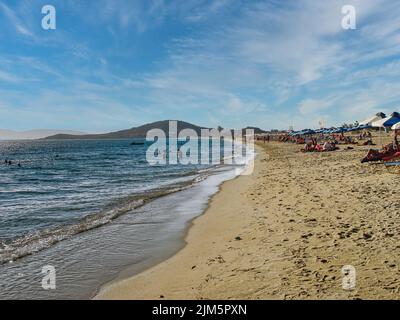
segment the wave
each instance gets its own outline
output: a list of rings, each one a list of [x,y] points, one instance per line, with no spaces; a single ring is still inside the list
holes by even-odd
[[[102,212],[86,216],[76,223],[68,225],[64,225],[54,228],[38,231],[16,238],[9,240],[0,240],[0,264],[10,263],[16,260],[48,248],[57,243],[78,234],[97,228],[101,227],[111,222],[122,215],[140,207],[153,200],[189,188],[193,185],[202,181],[208,177],[207,173],[198,174],[193,179],[157,188],[123,198],[112,201]]]
[[[110,203],[100,212],[85,216],[77,222],[48,229],[33,232],[23,236],[11,239],[0,239],[0,265],[10,262],[46,249],[59,242],[67,239],[84,232],[107,225],[117,218],[138,208],[155,199],[189,188],[195,184],[200,183],[208,178],[212,172],[217,173],[227,167],[234,168],[247,166],[247,162],[246,165],[235,165],[217,164],[210,167],[197,169],[176,174],[172,172],[162,172],[158,175],[168,177],[176,181],[166,185],[159,185],[158,187],[119,199],[114,200]],[[247,161],[254,157],[254,153],[250,153],[246,158]],[[237,175],[241,172],[236,169]],[[181,178],[178,182],[177,177]]]

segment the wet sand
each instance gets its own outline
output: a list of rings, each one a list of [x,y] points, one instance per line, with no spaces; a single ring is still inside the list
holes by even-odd
[[[368,147],[362,147],[330,153],[303,154],[299,152],[300,146],[274,142],[258,148],[254,173],[249,176],[241,176],[222,185],[220,192],[215,195],[205,213],[194,221],[185,238],[187,245],[173,257],[131,278],[113,283],[103,287],[96,299],[400,299],[400,217],[399,176],[388,173],[383,165],[360,164],[360,160]],[[342,288],[342,269],[343,265],[353,265],[356,271],[356,288],[350,291]]]

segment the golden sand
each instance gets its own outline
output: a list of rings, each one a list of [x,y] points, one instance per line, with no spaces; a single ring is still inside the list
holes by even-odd
[[[400,299],[400,207],[399,186],[400,176],[388,173],[383,165],[359,164],[366,147],[327,153],[302,154],[298,151],[300,147],[292,144],[271,143],[258,149],[254,173],[250,176],[241,176],[223,184],[219,193],[214,196],[207,211],[194,221],[186,237],[187,245],[172,258],[134,277],[105,286],[95,299],[356,299]],[[356,288],[351,291],[342,289],[342,275],[341,270],[344,265],[353,265],[356,270]]]

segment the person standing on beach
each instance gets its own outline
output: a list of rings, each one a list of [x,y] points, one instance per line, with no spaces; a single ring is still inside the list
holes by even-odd
[[[400,130],[396,129],[398,130],[394,130],[393,135],[393,150],[398,151],[396,152],[400,151],[400,148],[399,143],[397,138],[400,134]]]

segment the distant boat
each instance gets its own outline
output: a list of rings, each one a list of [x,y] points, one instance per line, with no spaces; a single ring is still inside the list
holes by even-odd
[[[135,142],[135,141],[130,144],[132,145],[143,145],[146,143],[144,142]]]

